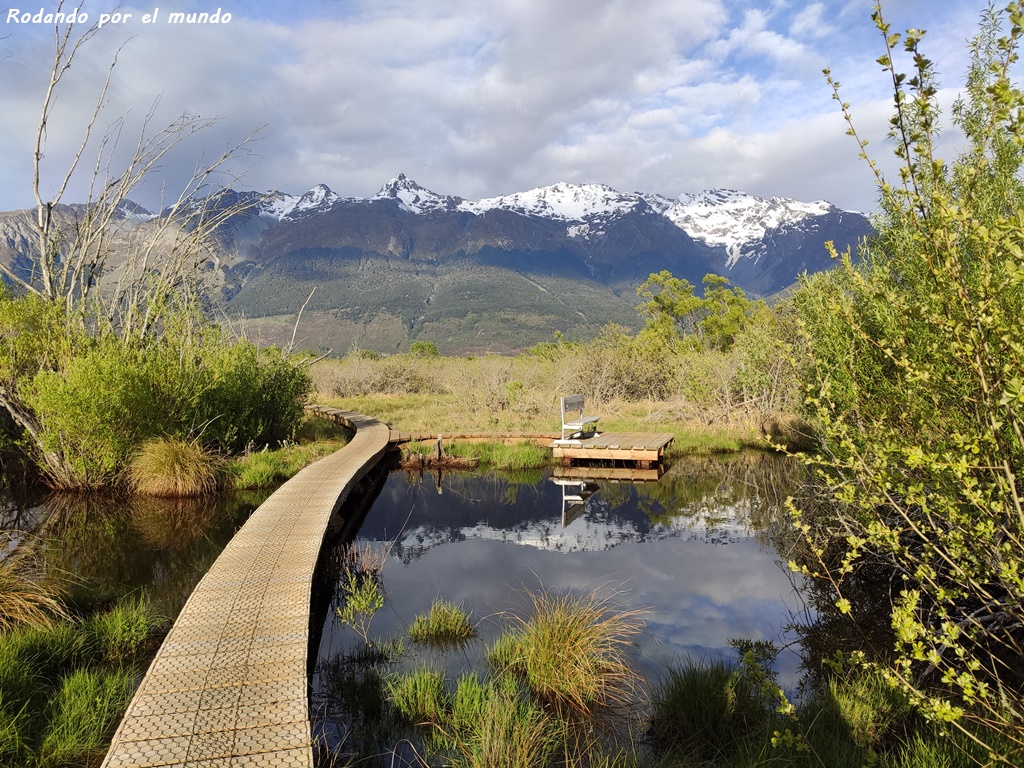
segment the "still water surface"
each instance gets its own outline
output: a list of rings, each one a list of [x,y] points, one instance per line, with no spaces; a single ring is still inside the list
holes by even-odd
[[[634,663],[650,679],[656,679],[666,666],[687,657],[698,659],[736,658],[729,639],[769,640],[784,647],[777,664],[781,684],[792,689],[799,680],[799,656],[785,627],[802,608],[797,586],[778,552],[790,528],[782,505],[795,481],[796,466],[784,458],[750,454],[726,460],[691,459],[680,462],[657,483],[633,484],[596,479],[581,490],[545,473],[518,482],[496,474],[417,475],[392,472],[359,530],[357,540],[390,551],[382,573],[387,603],[372,619],[370,637],[377,640],[404,636],[415,615],[426,612],[436,596],[464,605],[480,622],[480,637],[468,650],[442,655],[406,644],[405,666],[442,665],[453,675],[481,663],[487,643],[496,637],[506,612],[521,612],[527,592],[544,588],[584,591],[600,588],[625,609],[646,608],[646,628],[634,651]],[[318,654],[321,665],[353,651],[359,638],[328,611]],[[314,675],[314,704],[321,698],[319,677]],[[582,504],[564,497],[586,495]]]

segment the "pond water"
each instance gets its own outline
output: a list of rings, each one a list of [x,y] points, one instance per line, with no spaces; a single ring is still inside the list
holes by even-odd
[[[658,482],[636,484],[595,479],[583,484],[543,473],[517,481],[497,474],[418,475],[395,472],[388,477],[358,532],[356,544],[387,553],[381,576],[387,603],[372,618],[369,636],[376,641],[405,636],[414,616],[426,612],[437,596],[462,605],[479,621],[480,637],[465,649],[449,654],[420,649],[406,639],[403,666],[440,665],[452,676],[482,663],[487,643],[496,638],[509,612],[521,613],[529,592],[548,589],[588,592],[598,588],[624,609],[646,609],[646,626],[633,651],[635,665],[649,680],[657,679],[667,666],[688,657],[698,660],[737,658],[730,639],[768,640],[783,648],[775,665],[782,686],[792,689],[800,679],[799,656],[786,627],[802,609],[797,584],[776,549],[784,546],[789,527],[783,503],[796,481],[797,467],[787,459],[768,455],[747,455],[724,460],[690,459],[679,462]],[[319,671],[353,653],[360,641],[351,628],[340,623],[333,608],[344,598],[336,593],[326,617],[318,653]],[[326,721],[331,720],[327,674],[314,676],[314,705]]]
[[[145,497],[106,496],[98,494],[35,496],[6,495],[0,501],[0,532],[5,540],[20,542],[31,530],[30,545],[37,547],[55,576],[61,576],[73,595],[80,587],[93,594],[113,598],[135,592],[146,594],[159,615],[174,619],[194,588],[233,535],[271,491],[229,493],[194,499],[161,499]]]

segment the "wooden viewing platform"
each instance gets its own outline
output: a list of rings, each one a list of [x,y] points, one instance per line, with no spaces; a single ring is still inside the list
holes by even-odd
[[[637,462],[641,467],[662,461],[666,449],[674,439],[674,435],[667,433],[605,432],[596,436],[582,439],[555,440],[550,443],[554,457],[570,461],[574,459],[620,461]]]
[[[631,462],[640,467],[647,468],[662,461],[666,450],[674,439],[674,435],[667,433],[605,432],[589,438],[573,439],[560,439],[560,434],[547,432],[521,433],[494,432],[434,434],[422,432],[411,433],[391,429],[389,439],[392,444],[399,445],[415,442],[427,442],[437,440],[439,436],[444,440],[512,441],[529,440],[552,449],[554,458],[570,462],[574,459],[620,461]]]
[[[313,768],[307,673],[312,580],[328,523],[356,483],[379,460],[389,445],[389,427],[369,417],[332,408],[310,407],[314,411],[356,430],[355,437],[342,449],[305,468],[271,495],[238,531],[192,593],[145,675],[114,737],[103,766],[109,768],[161,766],[202,768],[265,767]]]
[[[517,433],[499,432],[434,433],[416,432],[404,432],[392,429],[390,433],[390,443],[398,445],[414,442],[425,442],[437,440],[439,434],[446,441],[455,440],[478,441],[517,441],[530,440],[548,446],[552,440],[560,437],[558,432]]]

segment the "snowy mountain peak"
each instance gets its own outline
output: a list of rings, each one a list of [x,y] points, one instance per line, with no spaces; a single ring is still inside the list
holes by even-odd
[[[628,195],[602,184],[576,184],[561,182],[552,185],[533,189],[529,191],[464,203],[461,207],[474,213],[500,208],[524,214],[567,221],[583,221],[597,216],[623,214],[635,208],[642,199],[636,195]]]
[[[276,190],[266,193],[261,196],[259,207],[259,212],[261,216],[266,216],[279,221],[289,214],[295,207],[301,197],[288,194]]]
[[[397,200],[400,207],[411,213],[422,214],[438,210],[450,210],[456,208],[461,201],[457,198],[438,194],[422,186],[402,173],[386,183],[371,200],[391,199]]]
[[[300,197],[293,208],[288,214],[302,213],[316,209],[325,209],[330,207],[341,198],[326,185],[321,183],[315,186]]]
[[[786,226],[798,224],[807,218],[825,215],[836,209],[825,201],[806,203],[782,197],[766,199],[729,189],[710,189],[694,194],[683,195],[673,202],[663,198],[647,198],[653,207],[694,238],[710,245],[725,246],[728,253],[727,266],[732,267],[742,256],[750,256],[748,244],[760,244],[768,233]]]
[[[298,214],[304,214],[329,208],[341,198],[326,185],[321,183],[315,186],[301,196],[291,195],[275,190],[264,194],[259,205],[259,210],[261,215],[280,221],[286,217]]]

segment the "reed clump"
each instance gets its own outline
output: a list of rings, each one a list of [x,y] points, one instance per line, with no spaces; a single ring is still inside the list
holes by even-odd
[[[491,662],[498,672],[511,673],[522,680],[539,702],[552,709],[590,719],[609,709],[628,706],[634,699],[639,680],[636,672],[631,666],[626,652],[633,639],[644,627],[644,610],[619,610],[609,598],[597,590],[586,594],[560,593],[544,590],[530,595],[530,611],[528,617],[515,619],[516,626],[491,654]]]
[[[217,488],[221,461],[217,456],[196,442],[175,438],[154,438],[143,443],[133,456],[127,470],[129,482],[136,492],[148,495],[171,498],[198,496],[213,492]]]
[[[29,547],[23,545],[5,555],[0,551],[0,634],[19,626],[46,628],[53,626],[55,619],[65,618],[66,614],[59,599],[59,592],[56,586],[46,581],[42,567]],[[5,537],[0,537],[0,549],[8,543]]]
[[[476,636],[476,629],[469,614],[464,608],[444,599],[435,599],[428,613],[416,616],[409,629],[410,639],[415,643],[446,647],[459,645]]]

